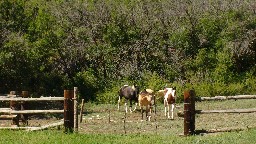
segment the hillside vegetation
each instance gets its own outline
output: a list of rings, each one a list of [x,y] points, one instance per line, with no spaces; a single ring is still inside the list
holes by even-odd
[[[63,89],[72,89],[75,85],[80,91],[80,97],[90,101],[102,103],[113,103],[121,85],[136,83],[142,88],[151,88],[155,90],[161,89],[167,84],[175,85],[178,89],[180,98],[184,89],[194,87],[198,96],[230,95],[239,94],[256,94],[256,5],[254,0],[218,0],[214,1],[210,0],[187,0],[183,1],[169,0],[145,0],[141,1],[135,0],[75,0],[71,1],[61,0],[0,0],[0,93],[8,93],[12,90],[28,90],[32,96],[49,95],[63,95]]]

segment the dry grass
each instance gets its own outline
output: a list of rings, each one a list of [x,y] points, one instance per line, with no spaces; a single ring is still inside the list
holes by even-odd
[[[85,114],[83,117],[83,121],[80,125],[79,131],[82,133],[108,133],[145,134],[159,134],[178,135],[183,133],[183,118],[177,116],[177,112],[183,110],[183,104],[179,104],[180,108],[175,109],[175,115],[174,120],[168,120],[164,115],[164,109],[163,104],[158,104],[157,109],[157,114],[152,113],[151,122],[145,120],[145,114],[143,122],[141,119],[141,114],[139,110],[132,113],[127,113],[125,123],[124,122],[125,115],[123,106],[123,111],[118,112],[116,106],[112,105],[91,105],[93,104],[85,106]],[[210,114],[196,115],[196,130],[204,130],[220,128],[237,128],[256,127],[256,113],[250,113],[248,114]],[[196,102],[196,109],[224,109],[247,108],[251,108],[255,107],[255,100],[240,100],[234,101],[229,101],[202,102]]]
[[[197,115],[196,118],[196,128],[199,129],[208,129],[225,128],[230,127],[237,128],[256,127],[256,113],[236,113],[234,114],[230,113],[226,113],[224,114],[207,114]],[[202,102],[196,103],[196,109],[212,110],[214,109],[218,110],[219,109],[234,109],[251,108],[255,108],[256,106],[255,104],[256,100],[236,100],[238,101],[232,100],[227,100],[229,101],[224,101],[206,102]]]

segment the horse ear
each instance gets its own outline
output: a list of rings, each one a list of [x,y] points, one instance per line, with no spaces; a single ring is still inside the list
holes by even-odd
[[[135,85],[134,86],[133,84],[132,89],[135,90]]]

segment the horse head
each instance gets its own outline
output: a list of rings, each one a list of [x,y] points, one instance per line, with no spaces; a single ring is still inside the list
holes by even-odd
[[[139,86],[138,86],[134,84],[132,87],[132,88],[134,92],[134,96],[135,95],[137,99],[138,97],[138,93],[139,95],[140,90]]]

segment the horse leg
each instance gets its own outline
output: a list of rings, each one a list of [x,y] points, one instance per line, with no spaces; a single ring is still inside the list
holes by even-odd
[[[149,115],[150,113],[149,118],[149,122],[150,120],[152,111],[152,107],[153,106],[149,105]]]
[[[150,105],[146,106],[146,116],[148,121],[150,121],[151,114],[151,110],[149,106]],[[149,116],[149,114],[150,114],[150,115]]]
[[[120,109],[120,105],[121,97],[119,95],[118,104],[118,112]]]
[[[171,119],[175,119],[173,118],[174,116],[174,109],[175,105],[173,104],[171,104],[171,110],[172,114],[171,115]]]
[[[165,100],[164,101],[165,112],[165,116],[167,116],[167,104]]]
[[[148,107],[146,105],[146,112],[145,110],[146,116],[146,120],[148,120]]]
[[[132,100],[130,100],[130,113],[132,113]]]
[[[127,99],[125,102],[125,108],[126,114],[128,112],[127,107]]]
[[[167,104],[168,110],[168,120],[170,117],[170,106],[171,105]]]
[[[143,121],[143,106],[140,106],[142,119]]]
[[[138,103],[135,103],[135,107],[133,111],[135,111],[137,108]]]

